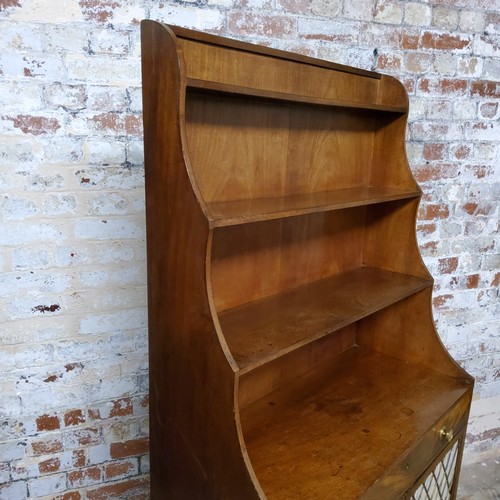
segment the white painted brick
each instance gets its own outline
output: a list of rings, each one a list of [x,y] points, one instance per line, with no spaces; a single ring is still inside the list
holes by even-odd
[[[63,53],[69,52],[78,54],[87,51],[88,47],[88,38],[89,36],[87,30],[80,25],[65,23],[56,24],[52,23],[46,25],[46,52],[50,53],[54,52]]]
[[[451,8],[440,6],[434,6],[432,14],[432,25],[438,28],[452,31],[457,29],[459,16],[458,10]]]
[[[143,237],[144,233],[144,224],[136,218],[131,217],[122,219],[108,218],[83,218],[75,221],[75,238],[104,240],[113,239],[130,239]]]
[[[91,164],[115,165],[124,163],[126,160],[124,143],[115,139],[111,140],[106,140],[86,139],[82,148],[84,152],[83,160]]]
[[[54,195],[47,196],[43,204],[43,214],[50,216],[57,216],[72,215],[76,213],[77,203],[75,195],[65,194],[52,194]]]
[[[404,22],[411,25],[420,26],[428,26],[430,23],[432,15],[432,11],[430,6],[419,3],[413,2],[406,2],[405,5]]]
[[[33,112],[42,109],[42,102],[41,98],[42,90],[42,85],[35,83],[22,81],[16,82],[1,81],[0,84],[0,106],[3,114],[7,114],[12,112],[19,113]]]
[[[43,29],[39,26],[31,24],[8,22],[5,21],[1,23],[0,36],[0,46],[4,51],[35,52],[40,52],[43,50],[44,42],[44,36]]]
[[[45,246],[41,248],[33,246],[33,247],[26,248],[22,247],[13,249],[11,257],[12,264],[12,268],[18,270],[27,269],[31,270],[38,269],[45,269],[54,262],[54,254],[52,249],[48,250]]]
[[[46,495],[63,492],[66,490],[66,474],[53,474],[34,479],[30,479],[28,482],[28,487],[30,492],[30,496],[36,497]]]
[[[0,486],[0,497],[3,500],[18,500],[23,499],[28,497],[27,488],[27,483],[24,481],[12,481],[14,482],[9,482]]]
[[[4,77],[23,78],[27,76],[35,78],[42,81],[61,81],[66,78],[66,71],[61,57],[53,54],[46,54],[42,55],[30,54],[24,55],[20,53],[13,53],[5,52],[0,54],[0,69]]]
[[[92,335],[106,333],[113,333],[125,330],[133,330],[143,328],[146,324],[147,320],[145,308],[132,308],[126,310],[112,313],[93,315],[82,318],[79,329],[80,334],[90,334]]]
[[[39,210],[34,201],[24,198],[13,196],[4,196],[2,201],[0,203],[0,208],[2,209],[4,216],[4,220],[9,221],[17,221],[32,217],[37,214]]]
[[[57,109],[62,108],[66,110],[77,111],[85,108],[86,90],[84,85],[70,85],[59,83],[54,83],[45,86],[44,95],[47,106],[53,109]]]
[[[56,243],[62,241],[64,234],[61,227],[53,223],[23,224],[19,224],[11,222],[0,223],[1,245],[19,245],[42,242],[47,242]]]
[[[387,0],[380,0],[377,4],[375,10],[375,14],[374,19],[378,22],[390,24],[399,24],[402,22],[404,11],[404,7],[402,2]]]
[[[8,462],[12,460],[16,460],[21,459],[26,455],[26,451],[27,443],[25,440],[21,441],[15,440],[17,441],[9,441],[0,443],[0,457],[2,457],[2,461]]]
[[[459,28],[464,32],[474,33],[475,32],[479,33],[484,31],[485,27],[485,16],[483,12],[477,11],[473,11],[461,10],[459,14]]]
[[[373,0],[352,0],[348,2],[344,2],[344,15],[348,18],[363,20],[371,20],[373,15],[372,10],[374,6]]]
[[[122,30],[115,30],[107,28],[102,28],[93,30],[90,35],[90,48],[92,52],[97,54],[102,53],[124,55],[129,52],[130,45],[129,32]]]
[[[142,166],[144,162],[144,150],[142,141],[129,141],[126,147],[126,156],[127,162],[134,166]]]
[[[110,449],[109,445],[104,444],[100,445],[90,446],[87,449],[89,460],[89,465],[101,464],[102,463],[111,460]]]
[[[120,85],[140,85],[141,79],[139,59],[125,58],[112,58],[100,55],[93,56],[89,56],[78,54],[72,54],[66,57],[66,62],[68,77],[76,82],[87,82],[91,84]],[[88,72],[91,66],[93,72]]]
[[[150,18],[155,19],[177,25],[194,28],[202,30],[217,30],[222,27],[225,19],[223,13],[213,9],[203,9],[192,6],[175,5],[163,3],[157,3],[152,6],[150,13]]]
[[[82,21],[82,12],[77,3],[70,0],[63,0],[57,3],[48,2],[45,0],[28,0],[22,9],[14,9],[9,16],[11,20],[15,20],[33,22],[42,22],[53,23],[75,21]]]

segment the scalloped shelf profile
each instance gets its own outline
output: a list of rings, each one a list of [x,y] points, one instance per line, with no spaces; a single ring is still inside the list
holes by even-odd
[[[151,498],[267,500],[382,499],[411,498],[452,449],[455,460],[452,484],[442,485],[441,498],[454,499],[474,380],[450,357],[440,341],[433,322],[431,304],[433,280],[422,262],[414,233],[421,192],[410,171],[404,149],[408,99],[403,86],[390,76],[147,20],[141,25],[147,223],[151,463]]]

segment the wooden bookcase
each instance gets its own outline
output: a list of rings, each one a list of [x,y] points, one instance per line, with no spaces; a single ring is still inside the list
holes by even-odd
[[[150,21],[142,21],[142,42],[149,296],[152,499],[365,499],[420,498],[420,493],[440,489],[442,498],[454,498],[474,380],[449,357],[436,334],[431,311],[432,279],[422,262],[415,238],[416,213],[421,193],[408,167],[404,146],[409,101],[402,85],[391,77]]]

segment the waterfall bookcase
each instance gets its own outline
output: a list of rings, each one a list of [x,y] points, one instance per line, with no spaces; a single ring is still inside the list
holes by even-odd
[[[454,499],[474,380],[451,359],[436,334],[431,308],[432,279],[421,260],[415,236],[415,220],[421,192],[411,174],[405,154],[405,132],[409,102],[403,86],[393,77],[155,22],[142,21],[142,49],[147,222],[151,429],[151,488],[153,499],[207,500],[418,499]]]

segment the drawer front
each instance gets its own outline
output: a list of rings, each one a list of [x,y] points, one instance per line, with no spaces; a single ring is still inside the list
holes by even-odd
[[[387,499],[409,498],[404,492],[413,491],[420,478],[425,477],[425,473],[445,449],[453,442],[458,441],[458,437],[465,429],[467,423],[472,393],[472,389],[465,393],[453,407],[428,430],[414,447],[410,450],[381,477],[363,496],[364,500],[374,500],[382,498]]]
[[[409,500],[451,500],[455,498],[458,484],[458,480],[465,433],[464,428],[445,449],[443,453],[439,457],[424,474],[423,476],[405,497]]]

